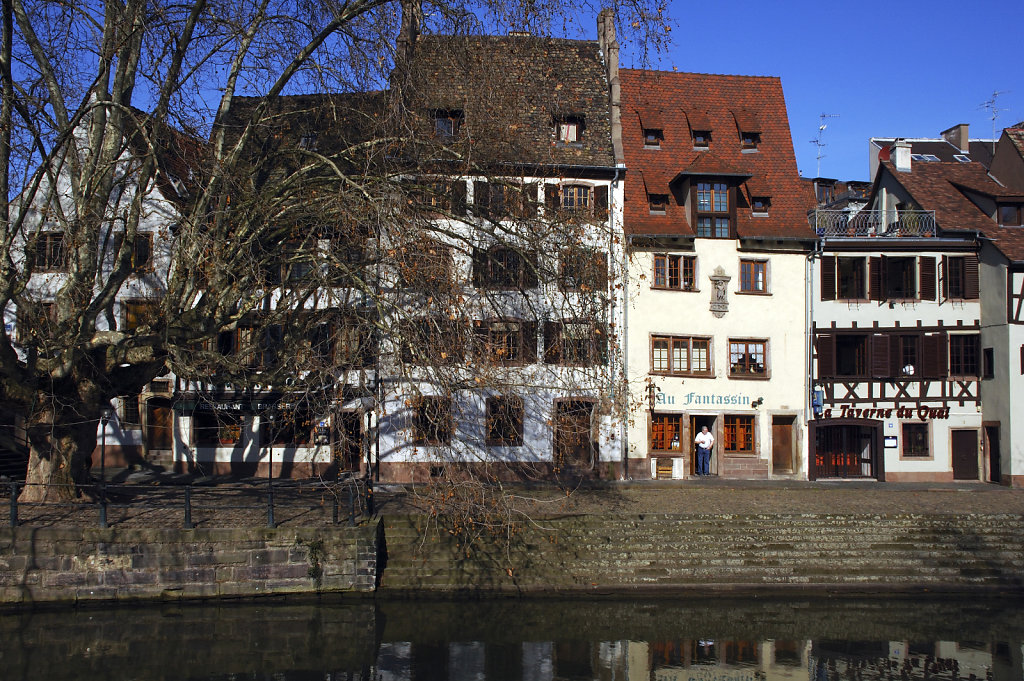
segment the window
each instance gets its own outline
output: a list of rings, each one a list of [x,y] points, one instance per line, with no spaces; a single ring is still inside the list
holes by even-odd
[[[153,268],[152,262],[153,240],[153,233],[137,233],[133,246],[131,264],[132,270],[139,273],[146,272],[152,272]]]
[[[930,457],[930,453],[928,437],[928,423],[914,423],[904,422],[902,425],[902,456],[906,458],[911,458]]]
[[[474,321],[474,329],[478,356],[485,360],[498,364],[514,364],[531,363],[536,361],[536,323],[517,320],[493,320],[491,321]]]
[[[949,336],[949,372],[951,376],[980,376],[980,334],[956,334]]]
[[[444,317],[425,317],[406,324],[402,330],[401,347],[402,361],[411,364],[429,365],[433,364],[450,365],[461,361],[463,357],[464,335],[458,322]]]
[[[192,427],[196,445],[201,446],[229,446],[239,444],[242,438],[242,419],[239,414],[219,412],[197,412],[193,414]]]
[[[689,256],[662,254],[655,254],[654,259],[654,267],[652,288],[663,288],[690,291],[696,290],[695,282],[696,256]]]
[[[893,338],[897,345],[897,350],[899,359],[898,374],[909,379],[917,373],[920,360],[920,337],[916,335],[901,335]]]
[[[754,132],[741,132],[741,145],[743,150],[752,150],[757,149],[760,142],[760,133]]]
[[[121,408],[118,416],[121,430],[141,429],[140,400],[140,395],[136,394],[134,395],[128,395],[120,397],[120,404]]]
[[[603,292],[607,290],[608,274],[608,261],[606,253],[587,249],[577,249],[564,252],[561,259],[558,284],[560,289],[568,291]]]
[[[538,278],[536,266],[536,253],[532,251],[522,251],[509,247],[498,246],[486,251],[479,250],[475,251],[473,274],[474,286],[478,288],[513,289],[530,289],[538,286]]]
[[[975,299],[979,298],[978,277],[978,260],[977,255],[972,254],[968,256],[944,256],[942,263],[942,295],[947,299]]]
[[[1003,226],[1019,226],[1024,225],[1024,205],[1018,204],[1000,204],[998,207],[998,223]]]
[[[493,446],[523,446],[523,437],[524,409],[522,400],[517,397],[492,397],[487,399],[486,406],[486,444]]]
[[[710,339],[674,336],[652,336],[651,347],[651,372],[675,375],[710,374]]]
[[[311,151],[317,149],[318,139],[318,134],[315,132],[309,132],[300,136],[299,144],[299,148],[303,150],[307,150]]]
[[[460,132],[463,119],[462,112],[457,110],[439,110],[434,112],[434,130],[435,136],[443,140],[449,140],[458,136]]]
[[[767,214],[771,203],[770,197],[752,197],[751,202],[751,209],[754,214]]]
[[[729,339],[730,355],[730,376],[737,377],[745,377],[749,376],[762,377],[767,375],[766,353],[767,341],[763,340],[735,340]]]
[[[882,261],[884,265],[885,297],[889,299],[914,299],[917,295],[917,270],[915,257],[885,257]]]
[[[438,396],[422,396],[415,401],[413,418],[414,444],[423,445],[442,445],[450,443],[454,428],[453,418],[450,398]]]
[[[47,338],[57,326],[57,307],[55,302],[40,302],[19,306],[17,312],[17,338],[20,343],[27,344],[34,338],[41,339]]]
[[[589,212],[593,206],[593,188],[585,185],[563,185],[561,188],[561,208],[568,211],[583,212]]]
[[[585,127],[584,122],[584,117],[572,115],[570,116],[560,116],[555,118],[555,128],[556,138],[559,143],[568,144],[574,144],[582,142]]]
[[[656,414],[651,414],[651,436],[649,447],[650,451],[664,451],[677,452],[681,451],[682,425],[682,416],[678,414]]]
[[[668,198],[668,194],[648,194],[649,208],[649,212],[652,214],[664,214],[667,212]]]
[[[545,198],[546,214],[553,215],[562,212],[602,217],[607,215],[608,207],[608,186],[604,184],[594,186],[579,184],[565,184],[560,186],[552,183],[545,185]]]
[[[643,128],[644,146],[646,148],[660,148],[662,140],[664,139],[663,130],[655,128]]]
[[[711,138],[711,130],[696,130],[695,128],[692,132],[693,147],[697,149],[705,149],[710,146]]]
[[[474,184],[474,207],[477,214],[496,221],[512,217],[529,218],[536,215],[537,185],[533,184],[500,183],[477,180]]]
[[[131,331],[146,325],[154,325],[158,320],[159,308],[157,303],[150,301],[126,301],[122,303],[124,314],[124,331]]]
[[[66,246],[63,232],[44,232],[39,235],[33,250],[29,252],[29,261],[31,266],[38,271],[47,272],[63,271],[66,266]]]
[[[750,415],[725,415],[723,429],[724,449],[725,453],[754,453],[754,417]]]
[[[983,361],[983,378],[990,379],[994,378],[994,348],[988,347],[990,348],[984,348],[982,357]]]
[[[740,291],[748,293],[767,293],[767,261],[757,260],[740,260]]]
[[[835,375],[842,377],[866,376],[868,372],[868,336],[864,334],[844,334],[836,336],[835,342]]]
[[[604,324],[587,320],[567,320],[545,323],[545,363],[573,366],[589,366],[607,363],[608,350],[607,330]]]
[[[724,183],[699,182],[696,186],[696,206],[697,236],[711,238],[729,238],[731,234],[730,225],[730,214],[729,191],[728,186]]]
[[[275,446],[295,447],[308,445],[312,442],[313,426],[313,420],[309,413],[303,410],[294,410],[275,413],[262,421],[261,426],[261,440]]]
[[[838,285],[837,298],[841,300],[860,300],[866,297],[865,283],[866,279],[865,275],[866,259],[856,257],[838,257],[836,261],[837,265],[837,281]]]
[[[374,362],[377,350],[377,343],[373,322],[369,319],[361,319],[352,315],[342,317],[334,321],[316,326],[308,340],[309,348],[321,362],[329,362],[342,369],[370,367]]]
[[[401,251],[399,260],[397,264],[400,283],[403,287],[432,292],[444,291],[452,281],[454,268],[450,248],[432,239],[424,239],[416,242]]]
[[[294,285],[309,280],[314,272],[314,261],[313,252],[315,248],[314,243],[304,243],[296,241],[290,241],[281,245],[279,260],[279,272],[272,281],[277,283]]]

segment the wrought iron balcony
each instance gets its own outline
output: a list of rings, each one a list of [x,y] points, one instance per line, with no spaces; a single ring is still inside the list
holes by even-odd
[[[813,210],[808,213],[809,222],[819,237],[830,238],[854,238],[877,237],[883,238],[904,237],[936,237],[936,227],[934,211],[891,209],[893,210],[861,210],[857,212],[838,210]]]

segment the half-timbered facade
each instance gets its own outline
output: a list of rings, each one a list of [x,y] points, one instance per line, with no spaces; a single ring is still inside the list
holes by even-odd
[[[623,70],[623,144],[628,172],[624,218],[629,250],[629,303],[626,313],[628,382],[635,416],[628,434],[628,459],[633,477],[687,479],[696,475],[694,438],[705,425],[715,437],[709,474],[733,478],[801,477],[806,476],[805,387],[807,371],[805,301],[806,258],[814,241],[804,215],[814,201],[810,189],[799,181],[781,85],[776,78]]]

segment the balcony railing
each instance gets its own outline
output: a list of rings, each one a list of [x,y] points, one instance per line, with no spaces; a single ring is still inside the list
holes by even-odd
[[[808,213],[809,222],[819,237],[830,238],[853,238],[876,237],[884,238],[901,237],[936,237],[935,211],[893,210],[862,210],[854,213],[842,210],[813,210]]]

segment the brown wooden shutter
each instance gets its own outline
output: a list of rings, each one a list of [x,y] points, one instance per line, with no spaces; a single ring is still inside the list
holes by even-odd
[[[949,261],[949,256],[943,255],[940,270],[940,278],[941,282],[940,289],[942,299],[948,299],[949,297],[948,283]]]
[[[560,187],[556,184],[549,184],[551,183],[545,185],[545,205],[549,216],[554,214],[561,206]]]
[[[874,300],[883,300],[883,290],[882,271],[883,261],[882,257],[876,256],[869,257],[869,299]]]
[[[456,215],[465,215],[467,208],[467,183],[463,180],[456,180],[451,183],[452,201],[452,212]]]
[[[608,254],[603,252],[594,253],[593,267],[594,277],[593,285],[598,292],[603,293],[607,291],[608,285],[609,271]]]
[[[922,353],[923,377],[928,378],[945,378],[947,374],[947,337],[945,333],[926,334],[922,339]]]
[[[971,254],[964,257],[964,294],[966,299],[978,299],[980,291],[979,282],[979,262],[977,254]]]
[[[936,298],[936,258],[929,256],[921,256],[919,259],[919,274],[920,278],[919,289],[919,299],[924,300],[930,300],[934,301]]]
[[[608,361],[608,330],[606,325],[595,323],[593,328],[591,346],[592,351],[591,355],[591,359],[593,363],[601,365],[606,365]]]
[[[488,279],[487,274],[488,256],[487,252],[479,248],[473,248],[472,276],[473,286],[476,288],[483,288],[486,280]]]
[[[548,364],[559,364],[561,361],[561,322],[549,321],[544,323],[544,362]]]
[[[523,201],[519,215],[520,217],[531,218],[537,216],[538,192],[538,185],[534,183],[530,183],[523,187]]]
[[[539,285],[538,266],[538,260],[536,251],[524,251],[521,255],[523,266],[523,275],[522,282],[524,288],[529,289],[535,288]]]
[[[836,264],[837,260],[835,256],[822,256],[821,261],[820,286],[821,290],[821,300],[835,300],[837,297],[837,285]]]
[[[599,217],[604,217],[608,215],[609,201],[608,185],[599,185],[594,188],[595,215]]]
[[[527,321],[522,323],[522,337],[523,359],[524,363],[535,363],[537,360],[537,332],[538,326],[536,321]]]
[[[903,376],[902,371],[902,352],[903,336],[892,336],[889,345],[889,375],[895,377],[899,377]]]
[[[815,343],[817,355],[817,378],[830,378],[835,376],[835,336],[831,334],[818,334],[815,339]]]
[[[489,215],[491,211],[490,202],[490,191],[491,187],[489,183],[485,181],[474,181],[474,213],[478,215]]]
[[[876,378],[886,378],[890,376],[890,336],[882,334],[874,334],[871,338],[871,375]]]

